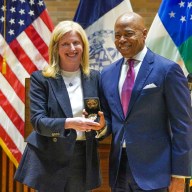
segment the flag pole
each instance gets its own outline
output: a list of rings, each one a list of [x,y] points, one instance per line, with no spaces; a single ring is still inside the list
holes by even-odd
[[[4,46],[3,46],[5,49],[6,39],[6,10],[7,12],[6,4],[6,0],[4,0]],[[3,57],[2,70],[2,74],[6,74],[6,51],[4,48],[5,52]]]

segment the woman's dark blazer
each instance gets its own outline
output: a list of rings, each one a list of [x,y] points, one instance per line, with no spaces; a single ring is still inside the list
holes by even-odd
[[[66,179],[66,176],[70,174],[69,166],[76,140],[76,131],[72,129],[65,130],[64,126],[66,118],[73,117],[68,93],[63,79],[60,74],[56,79],[52,78],[47,78],[42,75],[41,71],[36,71],[31,75],[30,96],[30,104],[31,120],[34,130],[27,139],[27,145],[20,163],[15,175],[16,180],[38,190],[49,192],[57,191],[58,192],[63,191]],[[100,184],[100,175],[99,162],[97,148],[97,141],[95,138],[95,131],[86,132],[86,189],[92,189],[98,187]],[[98,86],[99,72],[92,69],[89,76],[81,74],[83,93],[83,97],[94,97],[98,96]]]

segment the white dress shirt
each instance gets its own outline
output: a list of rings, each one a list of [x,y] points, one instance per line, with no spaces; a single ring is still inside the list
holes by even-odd
[[[131,59],[132,59],[136,60],[134,64],[135,80],[137,76],[142,63],[145,56],[147,52],[147,50],[146,45],[141,52],[140,52],[132,58]],[[122,66],[120,75],[119,84],[118,88],[120,97],[121,99],[121,95],[122,87],[126,77],[128,69],[129,69],[129,65],[128,65],[127,61],[129,58],[124,58],[124,62]],[[126,146],[125,140],[123,143],[123,148],[127,147]]]
[[[83,99],[83,95],[81,79],[81,73],[80,69],[74,72],[70,72],[62,70],[61,69],[61,74],[64,80],[65,85],[67,89],[70,100],[73,116],[74,117],[82,117],[82,113],[84,106]],[[81,131],[75,131],[77,132],[77,136],[76,140],[85,140],[85,132]]]

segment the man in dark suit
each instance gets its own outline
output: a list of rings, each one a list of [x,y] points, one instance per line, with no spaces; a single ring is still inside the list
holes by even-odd
[[[106,136],[112,133],[112,139],[110,157],[110,185],[112,192],[147,191],[163,192],[170,190],[171,192],[184,191],[184,179],[190,176],[191,172],[192,148],[192,114],[190,97],[190,93],[187,86],[187,81],[179,65],[154,53],[146,47],[145,42],[147,31],[142,17],[135,13],[125,13],[118,18],[115,24],[115,44],[118,51],[122,54],[123,58],[117,61],[103,70],[101,74],[100,88],[101,90],[101,101],[107,124]],[[124,89],[124,81],[128,83],[128,88]],[[127,96],[122,98],[127,89]]]

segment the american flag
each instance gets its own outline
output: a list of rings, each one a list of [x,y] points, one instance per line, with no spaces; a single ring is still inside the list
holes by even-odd
[[[41,69],[48,64],[48,46],[53,25],[43,1],[41,0],[0,0],[0,144],[12,161],[17,167],[25,147],[24,138],[24,129],[25,89],[25,78],[29,77],[32,72],[36,70]]]

